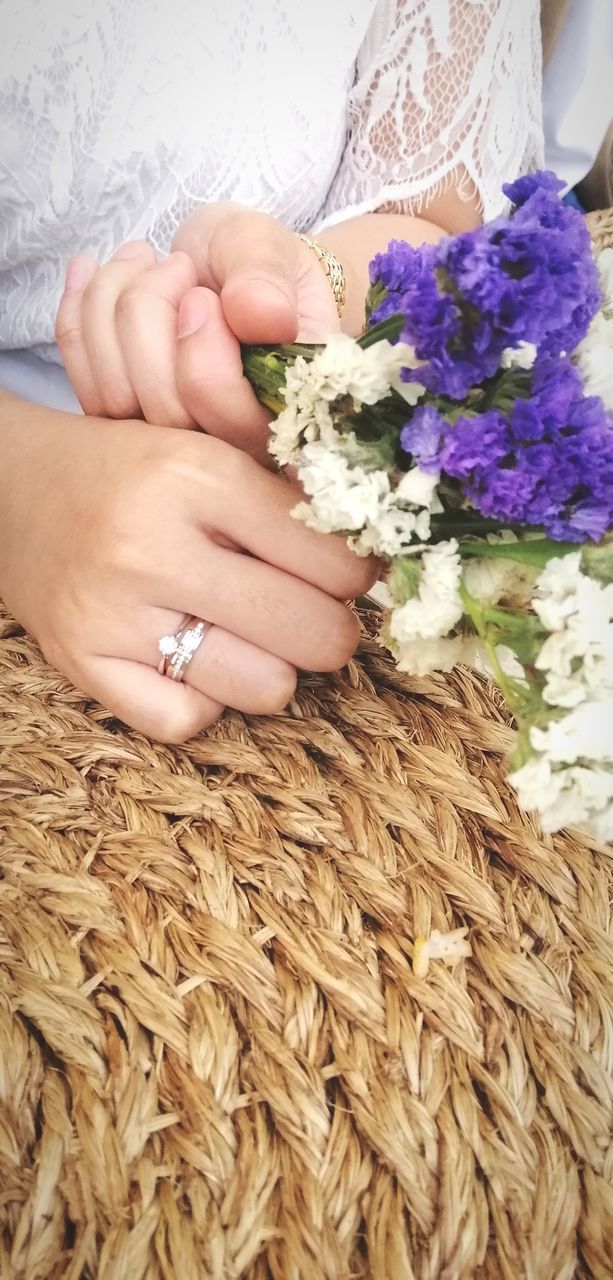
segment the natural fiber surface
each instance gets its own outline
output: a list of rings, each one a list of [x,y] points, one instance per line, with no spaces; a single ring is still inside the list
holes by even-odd
[[[114,722],[49,668],[17,627],[4,618],[0,629],[0,1277],[23,1280],[360,1280],[610,1278],[613,1219],[611,1128],[613,1017],[609,858],[580,837],[545,838],[519,813],[505,782],[501,754],[510,740],[504,717],[480,679],[465,672],[419,680],[403,677],[368,637],[357,661],[338,677],[309,677],[286,715],[255,721],[230,713],[212,732],[179,749],[158,748]],[[468,925],[472,956],[451,970],[436,960],[422,980],[411,971],[415,935]]]
[[[587,216],[587,221],[596,252],[613,247],[613,208],[591,212]]]

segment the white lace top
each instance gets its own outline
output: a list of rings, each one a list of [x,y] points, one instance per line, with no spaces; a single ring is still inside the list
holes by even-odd
[[[180,221],[200,202],[233,199],[274,213],[291,228],[306,230],[320,223],[395,202],[416,212],[460,173],[477,185],[486,218],[501,208],[500,183],[538,162],[540,150],[540,41],[536,0],[247,0],[2,0],[0,7],[0,348],[32,348],[53,359],[53,325],[67,258],[80,247],[104,259],[125,239],[145,237],[165,252]]]

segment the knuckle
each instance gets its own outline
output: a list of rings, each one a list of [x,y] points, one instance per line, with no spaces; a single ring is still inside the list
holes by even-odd
[[[169,255],[169,262],[178,275],[188,280],[191,287],[197,285],[197,271],[192,257],[185,251],[181,249],[173,249]]]
[[[251,240],[252,237],[263,238],[272,231],[281,229],[282,225],[273,215],[263,211],[238,207],[230,212],[220,229],[224,227],[231,229],[234,236],[247,237]]]
[[[339,573],[339,589],[334,590],[334,595],[343,599],[355,599],[369,591],[377,580],[380,572],[379,562],[372,557],[360,557],[355,552],[347,550],[343,566]]]
[[[112,308],[116,291],[116,285],[113,280],[112,272],[108,265],[98,270],[86,287],[83,294],[83,306],[86,310]]]
[[[257,463],[247,454],[215,436],[201,434],[196,437],[201,448],[202,460],[208,482],[222,497],[235,502],[238,494],[243,494],[253,488],[255,477],[259,469]]]
[[[104,416],[113,419],[123,420],[136,416],[140,411],[137,399],[131,388],[127,386],[122,387],[115,384],[105,389],[104,402]]]
[[[196,426],[194,418],[179,400],[168,396],[165,388],[160,388],[157,401],[153,410],[147,408],[143,415],[146,421],[152,425],[161,426],[177,430],[194,431]],[[143,412],[139,406],[138,413]]]
[[[74,314],[73,308],[69,310],[60,304],[55,323],[55,339],[61,350],[65,351],[81,344],[82,332],[79,316]]]
[[[262,692],[260,713],[274,714],[283,710],[291,700],[295,692],[297,680],[297,671],[288,664],[279,662],[271,671],[266,685]]]
[[[140,315],[145,292],[142,286],[141,278],[138,278],[123,288],[116,297],[114,303],[114,314],[118,323],[130,326],[134,323],[135,318]]]
[[[217,206],[218,215],[212,227],[210,238],[210,248],[213,253],[228,240],[234,241],[236,236],[251,232],[261,219],[267,219],[271,216],[258,211],[253,210],[232,202],[227,202],[222,206]]]
[[[152,735],[158,740],[170,744],[181,744],[196,736],[200,732],[215,722],[223,712],[224,708],[216,703],[207,707],[199,706],[179,706],[166,713]]]
[[[212,261],[223,261],[236,265],[244,261],[248,262],[250,276],[255,279],[261,277],[284,281],[284,253],[291,246],[293,255],[294,236],[278,219],[266,212],[234,207],[220,220],[212,232],[210,246]]]
[[[343,667],[353,655],[358,646],[360,637],[360,624],[357,616],[347,608],[339,605],[327,622],[324,639],[321,645],[319,662],[316,669],[323,671],[335,671]]]
[[[123,249],[130,248],[132,260],[137,257],[144,260],[146,257],[151,265],[156,259],[155,252],[151,245],[145,240],[128,240],[123,243],[110,260],[116,262],[119,260],[117,254]]]
[[[151,514],[162,509],[185,512],[192,509],[194,499],[201,507],[202,499],[215,492],[215,479],[212,455],[215,451],[209,448],[208,438],[195,431],[161,430],[155,434],[152,450],[143,452],[140,458],[138,476],[132,478],[129,494],[121,492],[115,504],[119,517],[143,528],[152,525]],[[159,530],[152,530],[159,539]]]

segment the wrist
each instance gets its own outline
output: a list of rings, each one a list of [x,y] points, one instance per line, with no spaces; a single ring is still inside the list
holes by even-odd
[[[357,216],[335,224],[318,234],[318,242],[334,253],[342,264],[346,275],[347,293],[342,320],[342,329],[355,337],[362,332],[365,320],[364,307],[369,284],[369,265],[377,253],[385,251],[391,239],[404,240],[413,245],[438,242],[445,234],[442,228],[425,219],[403,214],[377,212]]]
[[[57,437],[62,428],[62,418],[69,420],[72,416],[26,401],[4,389],[0,389],[0,452],[2,459],[0,470],[0,595],[5,591],[7,575],[14,557],[17,544],[27,538],[32,519],[32,513],[37,510],[53,483],[53,461],[57,454]]]
[[[341,318],[346,300],[346,278],[343,266],[334,253],[324,245],[303,234],[299,234],[299,238],[311,251],[317,259],[328,280],[335,302],[339,318]]]

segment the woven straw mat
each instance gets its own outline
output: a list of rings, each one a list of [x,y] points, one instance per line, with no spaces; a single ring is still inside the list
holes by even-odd
[[[306,677],[286,714],[253,720],[230,712],[212,731],[179,748],[157,747],[118,724],[44,664],[36,647],[6,615],[0,615],[0,1271],[1,1280],[300,1280],[564,1280],[573,1276],[610,1280],[613,1231],[613,1013],[610,856],[578,833],[544,838],[531,818],[521,817],[504,777],[503,754],[512,736],[497,695],[468,670],[416,680],[399,674],[375,642],[376,614],[364,609],[364,641],[357,659],[337,677]],[[466,925],[473,955],[452,967],[434,960],[423,979],[411,968],[414,939]]]

